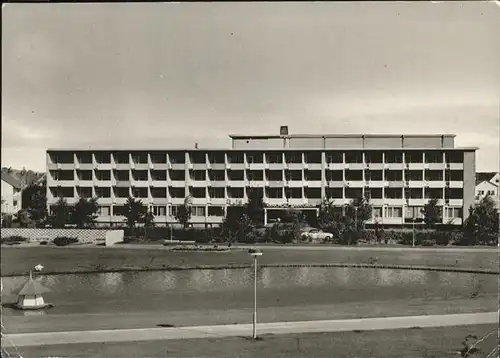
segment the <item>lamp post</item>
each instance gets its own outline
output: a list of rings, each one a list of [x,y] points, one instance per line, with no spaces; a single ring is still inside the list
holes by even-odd
[[[415,226],[416,218],[413,218],[412,223],[412,246],[414,249],[415,245]]]
[[[250,249],[249,252],[250,255],[253,256],[254,262],[254,300],[253,321],[253,339],[257,338],[256,326],[257,320],[257,260],[258,256],[262,256],[263,253],[261,251],[254,249]]]

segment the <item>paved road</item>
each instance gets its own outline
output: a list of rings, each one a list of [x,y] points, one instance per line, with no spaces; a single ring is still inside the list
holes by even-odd
[[[252,330],[252,324],[239,324],[235,325],[197,326],[191,327],[157,328],[87,331],[29,333],[8,335],[2,339],[2,346],[11,347],[13,342],[17,347],[61,344],[138,341],[226,337],[251,336]],[[394,317],[342,320],[264,323],[257,326],[258,334],[288,334],[349,331],[358,330],[372,330],[395,329],[418,327],[435,327],[498,323],[499,312],[447,315],[419,316]]]

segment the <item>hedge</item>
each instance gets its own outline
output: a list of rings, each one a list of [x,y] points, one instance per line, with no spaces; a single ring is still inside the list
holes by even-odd
[[[53,241],[53,243],[57,246],[66,246],[72,244],[78,243],[79,240],[77,238],[73,237],[66,237],[62,236],[60,237],[56,237]]]

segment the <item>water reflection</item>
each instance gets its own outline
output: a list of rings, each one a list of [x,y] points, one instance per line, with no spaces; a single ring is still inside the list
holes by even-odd
[[[185,292],[221,292],[226,291],[235,292],[253,289],[254,276],[253,267],[248,269],[171,271],[155,272],[135,272],[41,276],[37,278],[45,286],[53,291],[49,294],[81,300],[82,294],[99,298],[108,296],[115,297],[118,293],[122,297],[150,294],[181,294]],[[348,268],[322,268],[300,267],[298,268],[258,268],[257,277],[259,286],[265,289],[272,290],[299,288],[322,289],[326,287],[333,290],[352,289],[369,291],[374,288],[397,288],[401,291],[410,290],[445,290],[451,294],[464,289],[473,290],[479,288],[484,291],[497,292],[496,276],[490,275],[480,275],[457,273],[421,271]],[[16,291],[26,282],[27,277],[3,277],[3,297],[13,299]]]

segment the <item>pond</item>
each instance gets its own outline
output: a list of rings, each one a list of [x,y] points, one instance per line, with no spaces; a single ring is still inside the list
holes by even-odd
[[[116,313],[163,310],[210,310],[241,309],[253,307],[253,269],[225,269],[221,270],[200,270],[80,274],[37,276],[37,280],[52,291],[43,295],[46,301],[56,305],[47,311],[46,315],[71,314]],[[258,270],[258,299],[260,307],[274,307],[278,308],[314,305],[332,305],[353,302],[365,304],[376,301],[402,300],[400,301],[469,298],[475,293],[494,296],[498,291],[498,276],[491,275],[422,271],[351,268],[305,268],[262,268]],[[2,303],[16,301],[15,291],[23,285],[27,277],[3,277]],[[4,308],[4,315],[22,315],[24,313]]]

